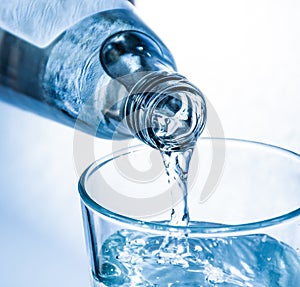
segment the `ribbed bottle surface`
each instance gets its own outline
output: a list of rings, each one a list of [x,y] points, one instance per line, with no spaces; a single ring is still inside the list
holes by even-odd
[[[206,122],[206,107],[203,95],[199,89],[192,84],[184,77],[176,73],[164,72],[152,72],[143,77],[131,90],[126,103],[126,121],[129,128],[134,135],[147,144],[157,149],[170,151],[183,150],[193,147],[197,139],[203,130]]]

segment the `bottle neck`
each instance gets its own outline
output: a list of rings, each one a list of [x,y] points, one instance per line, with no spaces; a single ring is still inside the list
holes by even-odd
[[[102,46],[100,52],[100,58],[101,64],[106,73],[112,78],[120,82],[130,91],[135,84],[139,81],[144,74],[143,73],[149,74],[149,72],[158,71],[174,71],[176,68],[173,60],[168,53],[166,53],[154,39],[140,31],[126,30],[117,33],[109,37]]]
[[[150,37],[143,33],[138,31],[127,30],[116,33],[107,39],[100,50],[100,60],[103,67],[108,75],[126,87],[128,94],[125,100],[124,107],[125,107],[123,116],[127,126],[132,134],[151,147],[162,150],[183,150],[193,147],[204,127],[206,119],[206,112],[205,101],[202,93],[185,78],[175,72],[174,62],[165,55],[158,44]]]
[[[172,151],[185,150],[193,147],[204,128],[206,120],[206,105],[203,95],[199,89],[193,85],[184,77],[176,73],[164,72],[152,72],[148,73],[136,83],[130,92],[125,105],[125,120],[129,129],[135,136],[148,145],[154,148],[164,151]]]

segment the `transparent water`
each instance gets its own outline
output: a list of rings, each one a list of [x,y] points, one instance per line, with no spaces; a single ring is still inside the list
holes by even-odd
[[[171,198],[173,198],[172,194],[176,194],[176,189],[179,189],[180,193],[182,196],[183,205],[175,205],[175,202],[172,203],[173,208],[171,212],[171,216],[170,225],[177,226],[187,226],[189,223],[189,213],[187,199],[188,201],[188,173],[190,161],[193,153],[193,149],[191,148],[184,151],[172,152],[161,152],[164,163],[169,184],[172,186],[171,193]]]
[[[187,94],[180,92],[176,93],[172,96],[164,96],[164,99],[157,105],[153,115],[154,130],[161,140],[162,144],[157,146],[160,150],[168,180],[169,185],[172,187],[171,191],[171,197],[174,198],[172,194],[176,194],[176,190],[179,189],[182,199],[183,205],[176,206],[174,200],[172,203],[173,208],[171,214],[170,225],[181,226],[187,226],[189,223],[189,214],[187,201],[188,193],[188,174],[190,162],[196,142],[202,131],[199,127],[205,125],[205,116],[206,110],[201,110],[206,107],[200,103],[199,98],[195,95]],[[182,142],[182,138],[187,139]]]
[[[163,244],[165,237],[127,230],[121,230],[108,238],[103,244],[99,258],[101,258],[98,273],[94,275],[96,281],[102,282],[103,286],[166,286],[229,287],[241,286],[254,287],[293,287],[300,286],[300,260],[296,251],[287,245],[268,236],[261,234],[236,237],[205,239],[197,239],[186,237],[170,237],[167,245]]]

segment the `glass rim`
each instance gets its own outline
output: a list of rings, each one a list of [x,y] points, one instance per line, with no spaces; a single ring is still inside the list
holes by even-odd
[[[143,144],[139,144],[126,148],[124,148],[100,158],[87,167],[80,177],[78,184],[78,188],[81,200],[87,207],[91,209],[99,215],[113,221],[116,221],[122,224],[133,226],[136,228],[146,229],[160,232],[174,230],[181,232],[192,234],[213,235],[219,235],[240,233],[252,231],[277,225],[284,222],[294,219],[300,215],[300,207],[283,215],[272,217],[264,220],[238,224],[215,224],[211,223],[211,226],[206,223],[202,227],[201,223],[196,226],[175,226],[160,222],[152,222],[122,215],[109,210],[96,203],[89,195],[85,189],[85,184],[89,177],[92,174],[106,164],[122,156],[143,150],[143,149],[150,148]],[[201,141],[218,141],[233,142],[260,146],[272,150],[272,149],[290,156],[300,159],[300,154],[284,148],[274,145],[256,141],[250,140],[231,138],[203,137],[198,140]]]

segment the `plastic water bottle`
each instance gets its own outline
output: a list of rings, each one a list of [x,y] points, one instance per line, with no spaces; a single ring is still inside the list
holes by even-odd
[[[177,73],[175,63],[168,49],[155,34],[137,15],[129,1],[85,1],[75,7],[72,1],[9,1],[5,0],[0,9],[0,25],[4,30],[0,30],[0,99],[17,106],[73,127],[76,122],[76,127],[86,132],[103,138],[118,139],[135,136],[152,147],[161,149],[176,150],[192,146],[202,131],[205,123],[206,115],[205,101],[201,92],[186,79]],[[73,7],[63,7],[69,4]]]

